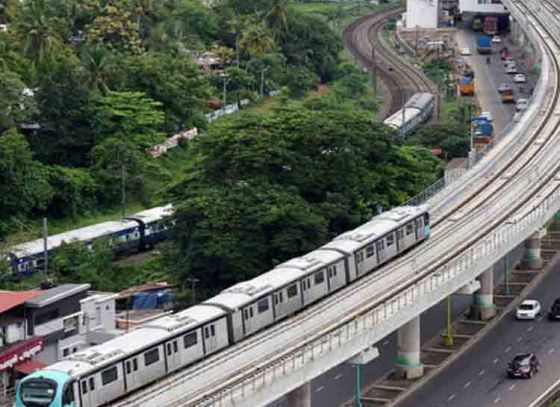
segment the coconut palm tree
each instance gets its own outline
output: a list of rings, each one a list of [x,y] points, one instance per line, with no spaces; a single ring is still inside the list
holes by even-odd
[[[95,45],[84,50],[82,54],[82,60],[89,77],[88,84],[91,89],[96,89],[105,94],[109,89],[107,83],[107,79],[110,73],[111,64],[109,52],[102,45]]]
[[[252,24],[247,26],[241,37],[239,44],[242,49],[253,57],[258,58],[270,51],[275,47],[275,43],[274,39],[267,28],[261,24]]]
[[[30,0],[24,4],[23,8],[21,28],[25,37],[24,53],[39,65],[43,63],[50,52],[58,43],[58,39],[52,30],[50,24],[47,14],[47,9],[45,0]]]
[[[291,10],[290,5],[291,0],[272,0],[270,8],[266,11],[264,16],[275,38],[278,38],[288,31],[289,28],[288,17]]]

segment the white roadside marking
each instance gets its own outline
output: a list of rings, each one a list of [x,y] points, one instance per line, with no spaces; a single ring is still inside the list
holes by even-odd
[[[514,389],[516,385],[515,384],[511,384],[513,385],[509,386],[509,389],[510,391]]]
[[[494,401],[494,404],[496,404],[500,402],[501,401],[501,397],[497,397]]]
[[[456,396],[456,394],[453,394],[448,397],[448,401],[452,401]]]
[[[465,383],[463,387],[466,389],[471,385],[471,381],[467,381],[469,382]]]
[[[553,353],[554,352],[554,348],[551,348],[548,352],[549,355]]]
[[[522,341],[522,337],[521,336],[516,339],[517,342],[521,342]]]
[[[511,347],[507,347],[504,351],[504,353],[506,353],[510,352],[512,348]]]
[[[317,393],[323,390],[324,390],[324,386],[319,386],[321,387],[316,388],[316,391]]]
[[[384,346],[388,345],[390,341],[389,340],[385,340],[387,341],[384,341],[382,345]]]
[[[533,330],[533,326],[529,326],[527,329],[527,332],[531,332]]]
[[[497,364],[497,363],[499,360],[499,358],[495,358],[493,361],[493,364]]]
[[[484,375],[486,371],[485,370],[481,370],[479,373],[479,377],[480,376]]]
[[[334,380],[338,380],[343,377],[343,374],[339,374],[335,376],[334,379]]]

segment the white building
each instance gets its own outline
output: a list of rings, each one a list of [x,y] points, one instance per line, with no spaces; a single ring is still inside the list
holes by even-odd
[[[407,0],[407,8],[405,18],[405,27],[409,29],[418,28],[438,28],[439,12],[439,0]]]
[[[509,12],[507,10],[500,0],[459,0],[459,9],[461,13],[473,13],[504,14]]]

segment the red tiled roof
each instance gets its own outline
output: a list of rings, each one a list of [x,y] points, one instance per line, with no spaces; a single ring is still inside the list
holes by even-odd
[[[37,360],[31,359],[30,359],[23,362],[19,363],[15,366],[15,370],[16,370],[21,373],[26,374],[30,374],[47,366],[46,364]]]
[[[40,294],[43,290],[36,289],[38,290],[22,291],[0,291],[0,314],[10,309],[22,304],[26,301]]]

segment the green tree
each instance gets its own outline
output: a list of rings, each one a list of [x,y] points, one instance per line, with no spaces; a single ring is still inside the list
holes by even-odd
[[[6,69],[0,68],[0,133],[27,121],[37,115],[37,107],[34,98],[30,95],[30,91],[22,81],[18,75]]]
[[[59,166],[53,166],[49,173],[49,183],[53,191],[53,195],[49,204],[47,211],[50,217],[61,218],[75,218],[79,215],[87,212],[96,207],[96,193],[99,187],[88,170],[81,168],[70,168]]]
[[[290,0],[269,0],[268,8],[265,12],[265,18],[268,24],[276,38],[282,37],[284,35],[289,32],[291,20],[289,17],[291,12],[290,4]]]
[[[117,1],[112,1],[105,6],[101,14],[96,17],[93,23],[89,26],[87,35],[89,44],[93,44],[101,43],[110,50],[135,54],[141,54],[143,50],[138,24],[133,22],[131,13],[124,8]]]
[[[263,24],[254,24],[247,26],[243,33],[239,44],[242,49],[254,58],[258,58],[272,50],[275,46],[275,41]]]
[[[104,140],[108,138],[117,138],[137,149],[146,149],[164,140],[166,136],[160,131],[164,121],[164,115],[161,109],[161,103],[154,101],[141,92],[110,92],[98,100],[95,117],[95,124],[98,140]]]
[[[109,90],[108,83],[108,79],[111,73],[111,60],[109,52],[101,45],[97,44],[97,45],[90,47],[84,49],[82,53],[82,61],[89,77],[88,82],[90,89],[97,90],[105,94]]]
[[[44,166],[34,160],[28,144],[23,136],[13,129],[0,135],[0,212],[2,216],[0,220],[0,236],[4,236],[9,229],[13,220],[23,218],[29,215],[32,210],[40,210],[45,209],[51,198],[53,191],[48,182],[48,171]]]
[[[18,29],[25,36],[25,42],[24,53],[37,64],[42,64],[50,53],[56,46],[60,40],[52,28],[52,23],[48,15],[47,5],[46,0],[30,0],[23,3],[21,17]]]

